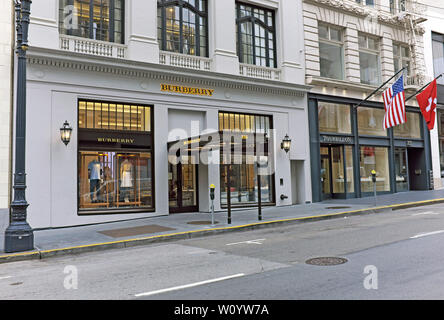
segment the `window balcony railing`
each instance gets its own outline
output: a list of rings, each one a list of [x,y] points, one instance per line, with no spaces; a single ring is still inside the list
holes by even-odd
[[[127,46],[120,44],[113,43],[83,38],[65,35],[60,35],[60,49],[63,50],[79,53],[89,54],[91,55],[109,57],[120,58],[122,59],[126,57]]]
[[[160,51],[159,59],[159,63],[165,65],[185,68],[197,70],[201,70],[210,71],[211,69],[212,60],[208,58],[196,56],[181,54],[173,52],[165,51]]]
[[[240,75],[248,77],[263,79],[270,80],[281,80],[281,70],[279,69],[267,67],[258,66],[247,64],[243,64],[241,63],[239,67]]]
[[[393,14],[398,14],[404,12],[406,13],[410,13],[418,15],[422,15],[426,14],[427,6],[421,3],[420,3],[416,0],[394,0],[390,5],[390,12]]]
[[[412,88],[413,89],[418,89],[422,87],[429,82],[433,80],[433,78],[427,75],[421,74],[417,74],[415,75],[411,75],[406,77],[404,81],[405,82],[404,84],[406,89]]]

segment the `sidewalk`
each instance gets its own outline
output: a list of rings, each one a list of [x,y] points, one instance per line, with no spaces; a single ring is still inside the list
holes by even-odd
[[[444,202],[444,189],[429,191],[414,191],[402,193],[383,195],[377,197],[377,207],[374,207],[374,197],[342,200],[330,200],[319,203],[281,207],[262,207],[262,221],[258,221],[258,208],[253,208],[238,210],[232,209],[232,224],[227,224],[227,212],[215,213],[216,226],[211,226],[211,213],[186,213],[127,221],[75,227],[41,230],[36,230],[34,234],[35,250],[23,253],[9,254],[0,251],[0,263],[28,259],[39,259],[57,255],[86,252],[111,248],[121,248],[157,242],[190,238],[232,231],[248,230],[273,225],[287,223],[299,223],[361,214],[365,214]],[[0,237],[3,246],[3,233]]]

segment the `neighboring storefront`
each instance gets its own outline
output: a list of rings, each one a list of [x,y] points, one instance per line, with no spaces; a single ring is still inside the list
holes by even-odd
[[[429,145],[429,133],[417,108],[407,106],[406,111],[407,120],[405,124],[387,130],[383,129],[384,109],[382,103],[368,102],[356,108],[357,100],[313,94],[309,96],[309,110],[311,166],[313,202],[334,198],[351,198],[369,196],[373,194],[374,190],[371,174],[372,170],[376,170],[376,189],[378,194],[399,192],[411,190],[428,190],[431,186],[431,162]]]

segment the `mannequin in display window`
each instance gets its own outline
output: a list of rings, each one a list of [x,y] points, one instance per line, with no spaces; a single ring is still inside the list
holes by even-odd
[[[102,175],[103,174],[102,165],[97,159],[95,159],[88,164],[88,176],[90,187],[90,198],[92,203],[96,203],[99,202],[99,195],[101,183]],[[94,200],[94,196],[95,194],[95,198]]]
[[[125,158],[125,160],[121,163],[120,168],[120,201],[129,202],[129,198],[130,192],[133,186],[133,164],[127,159],[129,158]]]

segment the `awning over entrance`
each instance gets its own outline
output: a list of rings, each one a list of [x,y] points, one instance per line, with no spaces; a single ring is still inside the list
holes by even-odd
[[[168,149],[169,153],[172,149],[186,153],[187,152],[204,152],[220,150],[230,150],[229,145],[231,145],[231,151],[236,153],[240,151],[243,154],[257,155],[257,153],[262,153],[267,156],[269,150],[268,146],[271,140],[266,133],[241,132],[229,131],[216,131],[213,132],[202,134],[198,136],[189,137],[168,142]]]

